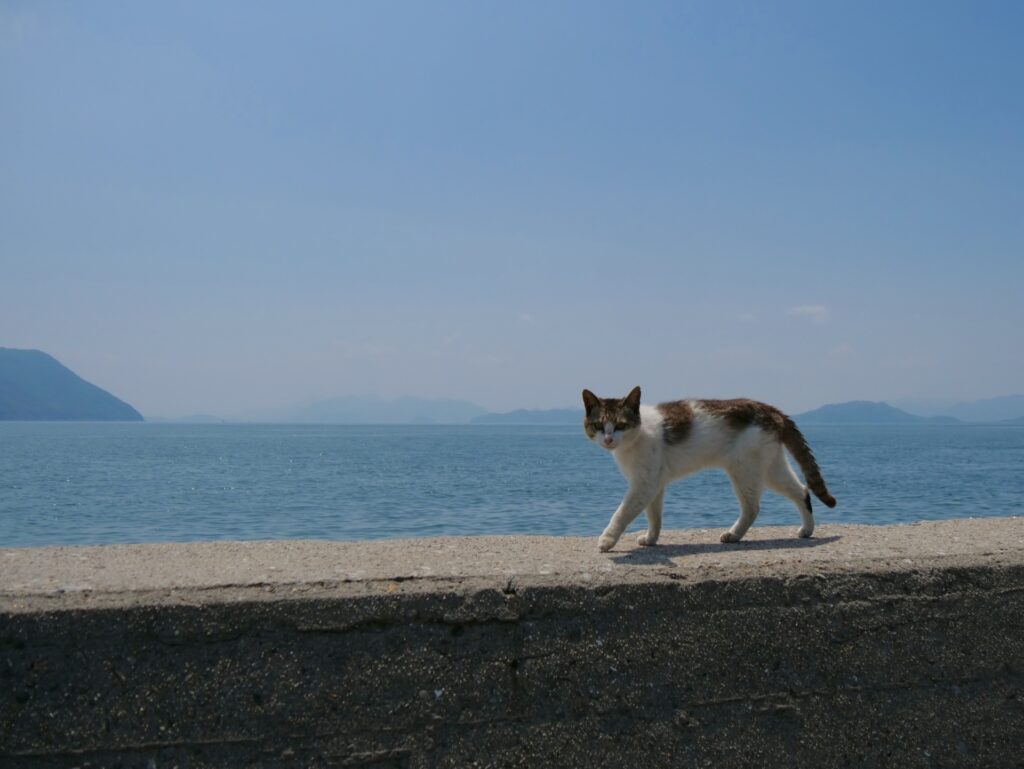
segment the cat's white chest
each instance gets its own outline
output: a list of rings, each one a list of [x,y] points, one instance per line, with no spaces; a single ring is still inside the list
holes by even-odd
[[[614,459],[623,475],[631,480],[651,479],[652,481],[662,475],[662,446],[660,437],[656,437],[653,433],[657,426],[649,424],[643,424],[635,438],[627,444],[621,446],[613,452]]]

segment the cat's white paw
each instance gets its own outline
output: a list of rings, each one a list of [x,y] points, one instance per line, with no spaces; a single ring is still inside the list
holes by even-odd
[[[618,541],[618,537],[607,534],[603,534],[599,539],[598,544],[600,552],[607,552],[613,548]]]
[[[642,546],[654,546],[657,542],[657,537],[652,537],[646,533],[642,533],[637,536],[637,543]]]
[[[812,536],[814,529],[813,525],[811,526],[803,526],[798,530],[797,535],[800,538],[809,538]]]
[[[741,537],[735,534],[730,531],[726,531],[721,535],[720,540],[723,543],[735,543],[741,541]]]

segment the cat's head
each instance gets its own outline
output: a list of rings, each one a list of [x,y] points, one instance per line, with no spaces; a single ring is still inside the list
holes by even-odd
[[[584,405],[584,429],[589,439],[606,449],[611,450],[618,448],[634,429],[640,425],[640,405],[641,389],[637,385],[625,398],[601,399],[585,388],[582,394]]]

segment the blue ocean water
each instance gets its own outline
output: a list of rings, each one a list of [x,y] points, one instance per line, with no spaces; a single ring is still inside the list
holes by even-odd
[[[626,487],[610,455],[587,441],[578,427],[442,426],[178,425],[121,423],[0,423],[0,547],[229,539],[313,538],[356,539],[475,534],[599,535]],[[1024,429],[999,426],[927,426],[808,426],[804,430],[839,506],[832,511],[816,503],[818,524],[911,522],[917,520],[1024,514]],[[665,497],[665,528],[729,527],[738,511],[727,476],[712,470],[675,483]],[[768,492],[757,523],[798,525],[798,515],[789,503]]]

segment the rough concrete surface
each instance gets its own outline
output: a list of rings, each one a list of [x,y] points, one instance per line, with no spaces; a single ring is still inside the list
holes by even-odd
[[[478,537],[369,542],[233,542],[0,550],[0,767],[386,767],[541,766],[885,767],[1024,766],[1024,520],[1001,518],[884,527],[820,526],[815,539],[798,541],[790,528],[755,527],[740,545],[720,544],[715,530],[668,531],[656,548],[640,548],[625,538],[612,553],[599,554],[594,538]]]

